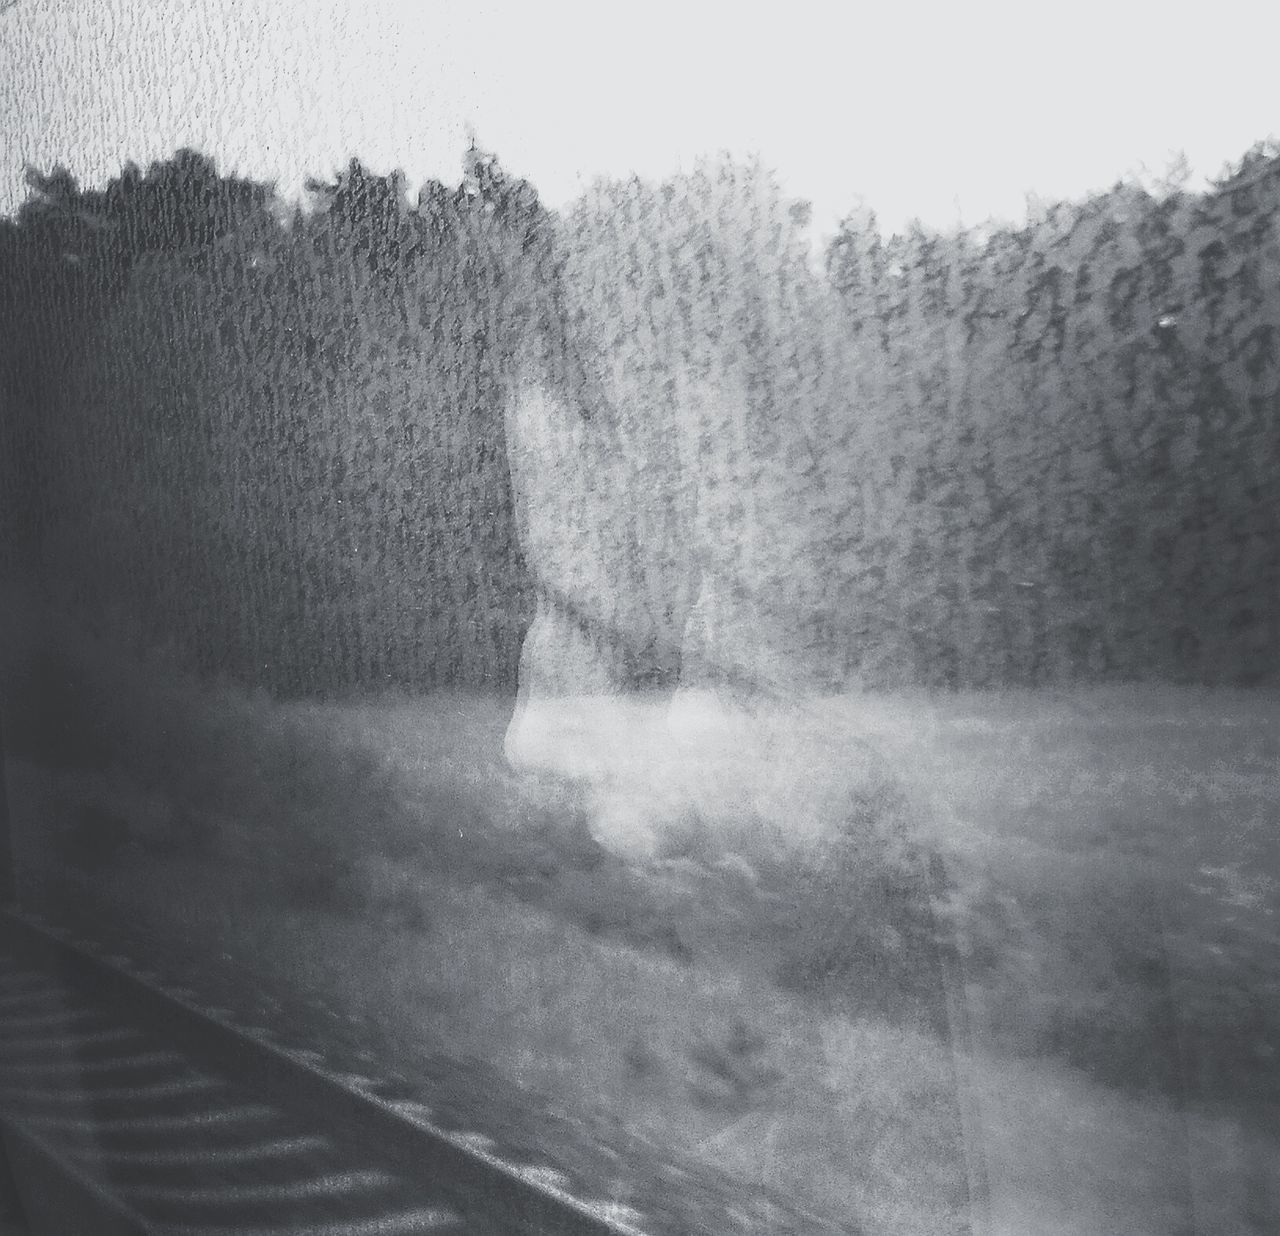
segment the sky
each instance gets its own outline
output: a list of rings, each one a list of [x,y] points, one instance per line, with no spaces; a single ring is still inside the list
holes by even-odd
[[[144,165],[189,144],[215,157],[221,169],[274,181],[287,196],[357,156],[376,172],[403,168],[412,187],[431,176],[457,183],[469,129],[510,171],[530,178],[551,205],[562,206],[600,175],[663,176],[721,150],[761,156],[791,193],[815,204],[815,232],[825,233],[860,203],[875,210],[885,231],[900,230],[914,217],[934,228],[1024,217],[1028,192],[1046,200],[1080,197],[1130,174],[1157,178],[1181,150],[1199,177],[1215,174],[1258,141],[1280,134],[1280,79],[1274,67],[1280,7],[1253,0],[1218,0],[1212,6],[1125,0],[844,3],[804,0],[762,5],[666,0],[624,6],[601,0],[132,0],[0,0],[0,213],[11,213],[24,196],[23,167],[64,164],[87,185],[101,185],[129,159]]]

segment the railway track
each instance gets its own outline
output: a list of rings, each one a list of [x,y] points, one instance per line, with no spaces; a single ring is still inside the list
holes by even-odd
[[[428,1108],[376,1079],[335,1072],[315,1055],[278,1042],[267,1029],[236,1024],[228,1012],[200,1007],[192,996],[36,916],[0,908],[0,1128],[11,1180],[0,1179],[0,1236],[369,1236],[569,1234],[573,1236],[637,1236],[636,1216],[574,1197],[556,1172],[501,1160],[482,1137],[438,1128]]]

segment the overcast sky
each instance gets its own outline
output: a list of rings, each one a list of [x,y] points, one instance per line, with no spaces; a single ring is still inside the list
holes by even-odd
[[[1037,5],[1034,0],[866,4],[803,0],[767,5],[667,0],[624,6],[601,0],[446,0],[20,0],[0,14],[0,212],[11,212],[23,196],[22,165],[64,163],[86,183],[101,184],[129,158],[144,165],[188,144],[212,154],[222,166],[298,191],[307,175],[326,175],[355,154],[378,172],[401,166],[413,185],[430,175],[457,182],[468,124],[509,169],[530,178],[553,205],[561,205],[598,174],[662,175],[717,149],[760,153],[794,194],[812,200],[824,230],[862,198],[891,230],[915,216],[934,226],[1022,217],[1027,190],[1046,198],[1078,197],[1145,166],[1157,175],[1180,148],[1200,174],[1213,174],[1257,141],[1280,133],[1280,5],[1249,0],[1190,5],[1112,0]]]

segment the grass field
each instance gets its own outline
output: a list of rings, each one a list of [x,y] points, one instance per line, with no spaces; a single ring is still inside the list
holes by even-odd
[[[813,701],[702,733],[688,714],[674,732],[647,702],[563,723],[582,759],[577,782],[513,777],[501,758],[511,701],[463,698],[284,705],[234,692],[203,693],[83,659],[44,680],[66,683],[67,702],[12,684],[10,784],[27,896],[96,918],[268,1019],[320,1004],[303,1029],[420,1079],[435,1106],[533,1156],[577,1172],[588,1187],[693,1231],[961,1232],[1009,1233],[1264,1233],[1280,1221],[1280,961],[1275,914],[1280,866],[1280,700],[1274,695],[1150,688],[946,697],[876,696]],[[939,955],[952,946],[963,959],[968,1038],[947,1013]],[[944,860],[946,890],[927,879],[927,855]]]
[[[1164,688],[1129,688],[999,697],[861,700],[841,709],[857,732],[871,734],[916,801],[958,878],[954,919],[970,942],[983,1049],[977,1082],[987,1109],[988,1153],[998,1231],[1265,1232],[1280,1220],[1280,1068],[1280,965],[1277,882],[1280,871],[1280,701],[1273,695]]]

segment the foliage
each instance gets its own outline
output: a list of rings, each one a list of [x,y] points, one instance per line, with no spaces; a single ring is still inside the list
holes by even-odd
[[[718,678],[747,684],[769,672],[738,653],[756,643],[785,649],[790,675],[820,673],[820,659],[809,654],[810,630],[831,614],[826,478],[817,460],[847,417],[851,378],[839,303],[809,266],[808,248],[794,209],[765,168],[720,160],[655,185],[634,179],[597,182],[564,218],[557,287],[569,364],[545,366],[568,405],[582,410],[590,430],[546,448],[536,465],[556,472],[555,485],[539,498],[556,510],[558,581],[592,630],[609,632],[631,677],[642,684]],[[685,639],[699,581],[717,598],[717,638],[708,649]]]
[[[142,179],[131,168],[100,193],[81,192],[65,173],[32,178],[34,197],[5,235],[32,272],[26,298],[51,325],[33,332],[30,369],[13,349],[11,434],[28,440],[39,467],[13,509],[39,513],[17,539],[60,605],[82,615],[127,615],[145,644],[173,643],[204,671],[238,676],[287,693],[450,681],[497,684],[512,681],[527,604],[512,521],[503,424],[505,371],[517,314],[527,311],[518,261],[541,208],[532,192],[490,170],[479,193],[429,184],[410,209],[399,176],[375,177],[355,162],[320,194],[323,208],[286,219],[266,208],[267,188],[219,178],[202,158],[183,152]],[[68,238],[85,220],[113,242],[71,254]],[[72,257],[84,272],[70,291],[53,281]]]
[[[870,345],[862,375],[875,392],[859,428],[856,451],[875,501],[847,514],[855,572],[849,600],[865,625],[859,666],[865,680],[985,685],[1150,677],[1247,683],[1274,676],[1280,650],[1280,507],[1270,492],[1280,467],[1280,152],[1260,146],[1203,196],[1172,186],[1160,198],[1127,183],[1078,205],[1049,206],[1022,229],[934,237],[919,230],[884,242],[868,218],[849,218],[829,254],[829,270]]]
[[[1146,677],[1251,683],[1280,665],[1280,508],[1269,492],[1279,468],[1280,156],[1260,146],[1202,195],[1171,182],[1160,197],[1129,184],[1076,205],[1046,205],[1021,229],[882,237],[868,213],[849,217],[828,253],[826,279],[813,271],[799,209],[760,166],[715,161],[661,184],[601,181],[561,218],[474,145],[456,187],[430,181],[409,204],[401,174],[376,175],[358,161],[312,188],[312,209],[285,210],[270,187],[224,174],[193,150],[87,190],[62,168],[28,175],[32,194],[14,219],[0,221],[0,574],[41,580],[52,603],[201,668],[290,693],[513,683],[534,594],[517,534],[504,423],[514,383],[539,369],[582,415],[583,431],[554,462],[567,517],[606,559],[605,575],[570,577],[575,616],[618,644],[636,684],[704,673],[786,676],[816,684],[984,685]],[[719,622],[749,630],[783,668],[698,664],[706,649],[682,646],[695,568],[727,597]]]

